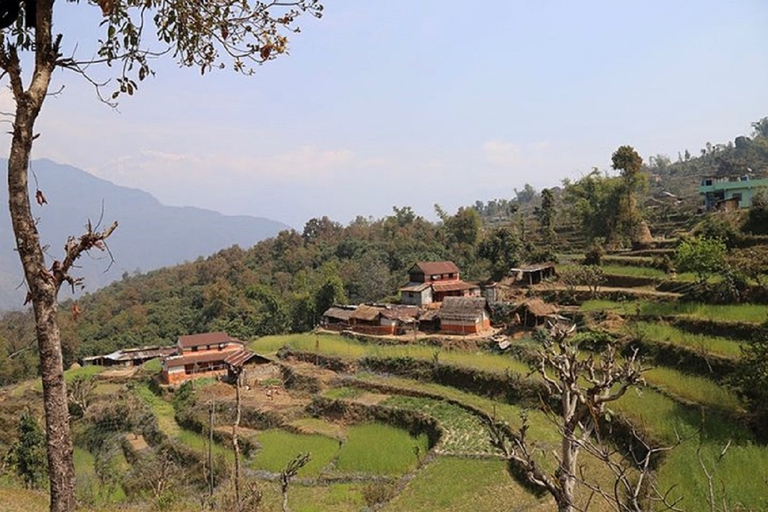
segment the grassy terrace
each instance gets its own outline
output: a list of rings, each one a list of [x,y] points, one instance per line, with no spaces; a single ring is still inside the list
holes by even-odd
[[[667,278],[667,274],[661,270],[655,268],[649,267],[618,265],[601,265],[601,269],[607,274],[625,276],[649,278],[652,278],[661,280]],[[568,272],[576,269],[577,265],[562,265],[558,267],[558,272]]]
[[[622,302],[603,300],[589,300],[581,304],[580,311],[587,312],[612,311],[624,315],[634,315],[638,313],[643,316],[674,316],[687,317],[704,320],[717,320],[758,324],[768,320],[768,308],[761,304],[747,304],[719,305],[685,302],[626,301]]]
[[[494,512],[504,510],[551,511],[553,504],[547,500],[540,500],[509,477],[504,461],[496,459],[470,459],[451,457],[439,457],[420,471],[413,481],[409,483],[402,493],[383,509],[388,512],[432,511],[481,512]],[[510,508],[510,504],[514,504],[514,508]]]
[[[204,436],[182,428],[175,420],[175,413],[172,404],[155,395],[145,384],[135,386],[135,392],[146,404],[150,406],[158,422],[158,426],[163,433],[170,438],[178,441],[192,449],[201,452],[207,451],[208,447],[208,439]],[[223,457],[229,461],[234,461],[234,456],[231,450],[215,442],[212,448],[214,455]]]
[[[311,334],[296,334],[283,336],[273,336],[256,340],[250,344],[250,348],[261,353],[273,353],[285,346],[301,351],[318,352],[324,355],[350,359],[359,359],[363,357],[383,357],[400,358],[409,357],[415,359],[432,361],[436,353],[440,362],[500,373],[506,372],[527,373],[529,369],[525,363],[504,355],[499,355],[486,352],[469,352],[449,350],[442,350],[434,346],[416,345],[382,345],[362,343],[350,340],[338,335],[323,334],[318,336]]]
[[[667,324],[646,322],[641,321],[631,326],[625,327],[625,332],[634,335],[638,335],[651,341],[668,343],[682,346],[699,351],[734,358],[739,357],[743,343],[722,337],[691,333]]]
[[[670,452],[659,472],[659,481],[662,489],[668,489],[674,486],[673,495],[684,497],[683,510],[708,510],[706,479],[699,462],[698,450],[711,471],[724,446],[731,440],[731,445],[717,470],[717,495],[719,500],[721,489],[726,489],[726,498],[732,510],[768,510],[768,486],[764,480],[768,472],[768,446],[755,444],[753,437],[746,427],[728,420],[717,414],[703,412],[694,407],[685,406],[653,390],[644,389],[629,392],[617,403],[612,404],[612,409],[622,413],[666,444],[673,445],[679,436],[686,440]]]
[[[659,478],[663,488],[675,487],[674,492],[684,497],[686,510],[708,510],[704,488],[706,480],[698,462],[698,449],[704,461],[714,463],[728,440],[733,442],[717,473],[723,480],[727,493],[726,498],[732,507],[739,503],[747,510],[768,510],[765,475],[768,475],[768,447],[757,445],[748,429],[725,418],[715,412],[703,412],[694,407],[686,406],[652,389],[635,389],[612,405],[613,409],[625,415],[656,438],[670,444],[674,443],[678,435],[691,438],[670,453],[660,471]],[[729,392],[721,389],[709,381],[664,368],[650,371],[648,380],[654,385],[690,402],[739,408],[738,400]],[[420,389],[472,405],[514,425],[519,425],[521,409],[511,404],[504,404],[442,386],[401,379],[360,374],[355,378],[410,389]],[[681,313],[703,315],[715,311],[731,319],[758,321],[765,315],[765,308],[751,305],[730,306],[676,305],[665,305],[664,314]],[[346,341],[339,337],[328,337],[329,344],[321,336],[319,346],[322,353],[367,355],[373,351],[383,354],[395,353],[404,347],[374,347]],[[556,434],[547,419],[538,411],[530,411],[531,435],[543,446],[556,442]],[[409,507],[419,507],[409,500],[419,500],[421,493],[409,493],[408,489],[392,505],[392,510],[404,510]],[[660,314],[656,304],[640,301],[641,310]],[[314,339],[308,347],[305,341],[294,340],[291,346],[314,351]],[[472,367],[483,367],[477,354],[468,359]],[[608,306],[633,309],[634,303],[609,303]],[[461,352],[454,352],[455,364],[462,364]],[[422,357],[431,357],[432,351],[427,348]],[[487,354],[488,360],[506,358]],[[421,485],[419,476],[412,485]],[[436,503],[432,510],[443,510]],[[409,503],[400,509],[398,503]],[[586,307],[596,307],[596,301]],[[429,478],[426,471],[423,478]]]
[[[689,375],[671,368],[663,367],[658,367],[647,371],[643,374],[647,383],[674,397],[678,398],[684,401],[698,404],[707,407],[738,412],[745,410],[743,404],[737,395],[731,390],[703,377]]]

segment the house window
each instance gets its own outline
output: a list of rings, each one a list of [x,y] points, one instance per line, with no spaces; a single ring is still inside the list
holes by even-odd
[[[198,347],[197,346],[193,346],[191,350],[194,352],[197,352],[198,351]]]

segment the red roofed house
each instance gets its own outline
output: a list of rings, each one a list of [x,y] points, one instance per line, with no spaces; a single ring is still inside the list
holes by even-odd
[[[400,288],[401,298],[401,303],[420,306],[434,302],[441,302],[447,296],[469,297],[476,297],[480,295],[480,286],[464,282],[460,278],[459,268],[452,261],[441,261],[439,262],[416,262],[409,271],[409,283]]]
[[[201,334],[180,336],[177,341],[176,353],[167,357],[163,360],[162,379],[165,384],[173,384],[194,378],[223,375],[227,373],[227,365],[226,360],[235,354],[245,350],[243,342],[231,337],[225,332],[213,332]]]

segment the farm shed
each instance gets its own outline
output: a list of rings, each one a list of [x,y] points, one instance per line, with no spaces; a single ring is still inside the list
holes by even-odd
[[[232,353],[223,360],[227,368],[227,381],[234,382],[239,374],[241,377],[241,383],[248,385],[256,385],[261,381],[280,378],[280,368],[275,362],[248,349],[243,349],[236,352]]]
[[[323,312],[322,322],[322,326],[327,329],[336,330],[343,330],[348,328],[350,323],[350,315],[358,308],[355,306],[334,306]]]
[[[118,350],[109,354],[86,357],[82,358],[80,362],[82,366],[96,365],[103,366],[138,366],[150,360],[160,357],[166,357],[176,352],[176,347],[166,347],[150,346],[152,347],[131,348]]]
[[[444,333],[459,334],[473,334],[481,332],[490,328],[490,310],[487,301],[484,297],[446,297],[442,304],[438,313],[440,321],[440,331]]]
[[[513,277],[516,283],[530,285],[537,284],[548,278],[556,275],[555,265],[551,263],[510,269],[509,275]]]
[[[537,298],[533,298],[525,301],[515,307],[511,312],[518,320],[520,325],[528,327],[535,327],[539,325],[544,324],[547,320],[556,321],[560,318],[558,314],[559,310],[556,305],[546,303],[542,300]]]

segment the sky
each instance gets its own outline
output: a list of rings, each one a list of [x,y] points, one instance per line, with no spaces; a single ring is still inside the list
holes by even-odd
[[[326,0],[323,19],[300,18],[301,33],[291,37],[290,54],[258,68],[252,77],[223,70],[201,75],[199,70],[181,68],[168,57],[153,63],[157,75],[142,83],[136,96],[123,98],[116,110],[99,102],[92,86],[78,76],[58,71],[38,122],[33,156],[75,166],[116,184],[145,190],[167,205],[201,207],[226,214],[268,217],[301,230],[308,219],[325,215],[345,225],[359,215],[377,218],[391,214],[393,206],[411,206],[416,213],[433,219],[435,203],[450,212],[478,201],[513,197],[527,182],[537,189],[560,185],[563,178],[577,179],[595,167],[609,171],[611,153],[622,144],[633,145],[644,158],[663,153],[674,159],[688,148],[694,155],[707,143],[724,143],[751,132],[751,123],[768,115],[768,3],[764,0],[526,0],[487,0],[476,3],[448,0]],[[55,29],[65,33],[64,44],[86,53],[98,33],[98,10],[83,3],[60,2]],[[10,111],[10,93],[5,86],[0,91],[0,111]],[[2,133],[0,155],[7,155],[10,137]]]

